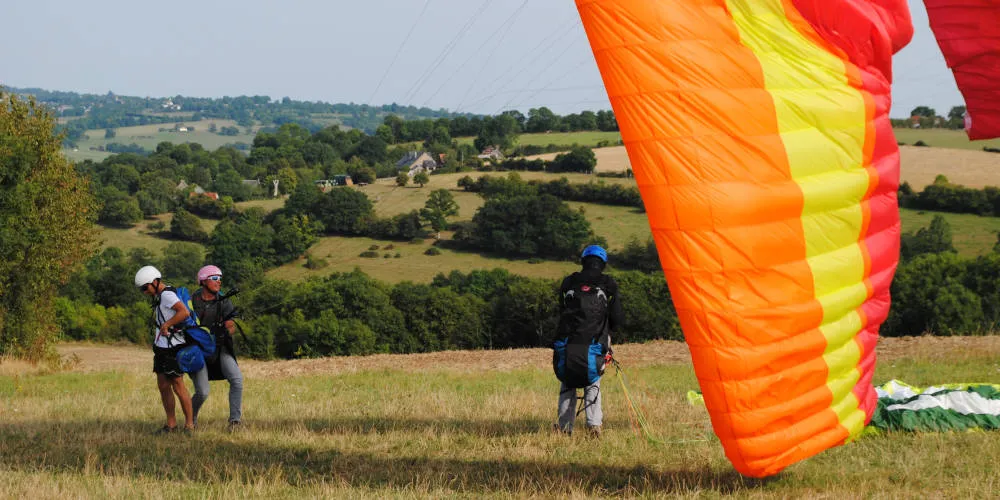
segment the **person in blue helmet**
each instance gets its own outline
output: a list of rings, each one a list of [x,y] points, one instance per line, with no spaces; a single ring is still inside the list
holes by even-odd
[[[603,417],[600,389],[600,378],[610,358],[612,333],[618,331],[623,324],[623,313],[617,281],[604,273],[608,258],[605,249],[597,245],[585,247],[581,255],[581,270],[566,277],[560,287],[560,314],[556,339],[553,343],[553,368],[561,384],[558,402],[558,423],[554,424],[554,430],[571,435],[576,415],[577,389],[583,388],[584,406],[587,429],[592,436],[600,437]]]

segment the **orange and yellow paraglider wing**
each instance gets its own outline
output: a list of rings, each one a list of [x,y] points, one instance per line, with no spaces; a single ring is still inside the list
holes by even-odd
[[[765,476],[857,435],[871,416],[876,398],[870,383],[878,326],[888,313],[889,287],[898,257],[899,223],[895,194],[898,181],[898,152],[888,119],[891,55],[910,38],[908,12],[902,0],[878,8],[871,2],[832,1],[799,9],[792,0],[696,0],[665,2],[634,0],[577,0],[577,5],[619,123],[714,428],[735,468],[746,475]]]
[[[943,55],[954,76],[959,89],[965,98],[966,108],[966,130],[970,140],[1000,138],[1000,0],[924,0],[930,24]]]

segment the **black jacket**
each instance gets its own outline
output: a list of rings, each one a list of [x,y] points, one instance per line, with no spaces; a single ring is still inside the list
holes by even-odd
[[[620,329],[624,321],[624,316],[617,282],[610,276],[603,274],[600,270],[592,268],[585,268],[581,271],[573,273],[565,278],[560,287],[560,318],[557,331],[559,338],[577,335],[586,336],[590,338],[597,338],[605,334],[616,332]],[[582,324],[579,319],[569,310],[567,302],[567,293],[571,290],[577,289],[580,285],[600,286],[608,296],[608,303],[606,323],[603,329],[595,325]]]

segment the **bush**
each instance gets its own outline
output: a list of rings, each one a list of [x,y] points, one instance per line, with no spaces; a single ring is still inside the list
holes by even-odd
[[[178,208],[175,212],[170,227],[170,234],[177,239],[196,242],[202,242],[208,240],[208,235],[201,227],[200,220],[194,215],[182,208]]]
[[[314,258],[311,254],[307,253],[306,256],[306,261],[304,267],[312,270],[319,269],[323,268],[328,266],[328,262],[324,259],[320,258]]]
[[[375,258],[379,257],[379,256],[378,252],[369,250],[359,254],[360,257],[369,258]]]
[[[438,248],[434,247],[429,247],[424,253],[425,255],[432,256],[436,256],[441,254],[441,252]]]

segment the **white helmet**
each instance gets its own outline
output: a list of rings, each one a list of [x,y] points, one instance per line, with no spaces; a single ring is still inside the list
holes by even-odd
[[[149,284],[158,279],[162,278],[161,274],[154,266],[144,266],[137,271],[134,281],[136,287],[141,287],[144,285]]]

